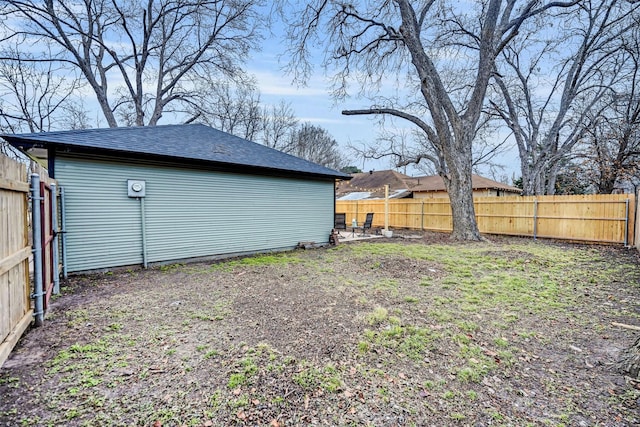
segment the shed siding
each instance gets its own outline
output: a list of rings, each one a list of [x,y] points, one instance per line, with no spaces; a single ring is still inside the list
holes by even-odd
[[[68,271],[81,271],[142,263],[142,229],[140,200],[127,197],[127,179],[146,180],[145,217],[148,262],[159,262],[207,256],[286,249],[295,247],[301,241],[327,242],[333,223],[333,182],[194,170],[161,166],[132,164],[98,160],[58,157],[56,161],[56,177],[66,193]]]

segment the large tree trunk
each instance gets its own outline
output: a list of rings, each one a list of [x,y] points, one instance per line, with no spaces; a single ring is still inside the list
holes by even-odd
[[[522,174],[522,185],[523,191],[522,196],[528,196],[535,195],[535,188],[533,176],[531,172],[530,168],[525,168],[521,168]]]
[[[556,195],[556,187],[557,179],[559,172],[559,168],[560,166],[557,161],[555,164],[548,169],[546,179],[546,186],[545,195]]]
[[[612,194],[615,188],[615,179],[607,179],[599,182],[597,193],[600,194]]]
[[[455,240],[474,241],[482,240],[476,220],[473,199],[471,156],[469,152],[467,156],[462,153],[452,153],[448,152],[445,155],[447,159],[448,173],[443,176],[445,186],[449,195],[452,213],[453,227],[451,238]]]
[[[528,168],[528,174],[525,176],[523,172],[523,196],[528,196],[541,195],[545,194],[546,186],[546,177],[545,164],[539,160],[536,160],[533,165]]]
[[[627,349],[622,351],[618,360],[617,365],[620,372],[632,378],[636,379],[640,379],[640,336],[632,346]]]
[[[455,176],[459,174],[450,173],[451,184],[448,190],[451,204],[453,225],[453,230],[451,238],[455,240],[477,241],[482,239],[475,218],[475,211],[473,202],[473,198],[469,196],[472,192],[472,189],[470,176]]]

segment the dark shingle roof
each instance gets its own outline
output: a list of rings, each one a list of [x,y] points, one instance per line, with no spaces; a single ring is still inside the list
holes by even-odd
[[[69,150],[82,149],[107,154],[147,156],[174,161],[196,161],[226,165],[247,167],[325,177],[349,179],[348,175],[279,151],[200,124],[172,125],[145,127],[130,127],[90,129],[10,135],[0,135],[12,145],[23,145],[52,146]]]

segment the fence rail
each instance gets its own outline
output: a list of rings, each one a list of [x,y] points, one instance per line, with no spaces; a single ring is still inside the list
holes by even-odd
[[[479,197],[474,199],[474,203],[478,225],[482,233],[562,239],[603,243],[617,243],[631,246],[636,242],[635,234],[640,234],[636,228],[636,196],[632,194],[610,195]],[[401,228],[447,232],[452,231],[452,219],[449,198],[434,198],[432,199],[389,199],[389,226],[393,228]],[[359,224],[363,222],[367,212],[375,212],[373,227],[384,227],[385,200],[362,200],[360,201],[336,201],[336,212],[345,212],[349,224],[355,218]]]
[[[31,322],[33,312],[30,301],[29,258],[31,251],[28,240],[28,198],[29,186],[27,182],[26,166],[0,155],[0,366],[2,365],[24,331]]]

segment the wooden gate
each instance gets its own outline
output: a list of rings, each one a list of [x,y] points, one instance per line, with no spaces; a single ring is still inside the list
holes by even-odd
[[[36,233],[35,215],[33,226],[34,230],[33,237],[34,243],[33,247],[34,261],[33,288],[35,325],[40,326],[44,320],[44,316],[50,304],[51,295],[59,292],[59,272],[57,236],[57,190],[55,180],[49,178],[45,169],[38,165],[32,165],[31,187],[32,195],[32,210],[39,210],[39,227]],[[35,242],[39,236],[39,245]],[[36,175],[37,180],[33,180]]]
[[[44,296],[44,307],[45,313],[49,305],[51,296],[54,290],[54,286],[57,282],[59,275],[55,268],[55,258],[54,241],[55,237],[54,230],[54,221],[55,215],[54,210],[56,206],[54,193],[56,186],[48,181],[46,177],[41,175],[40,188],[40,198],[42,199],[40,204],[41,220],[41,231],[42,273],[42,285]]]

